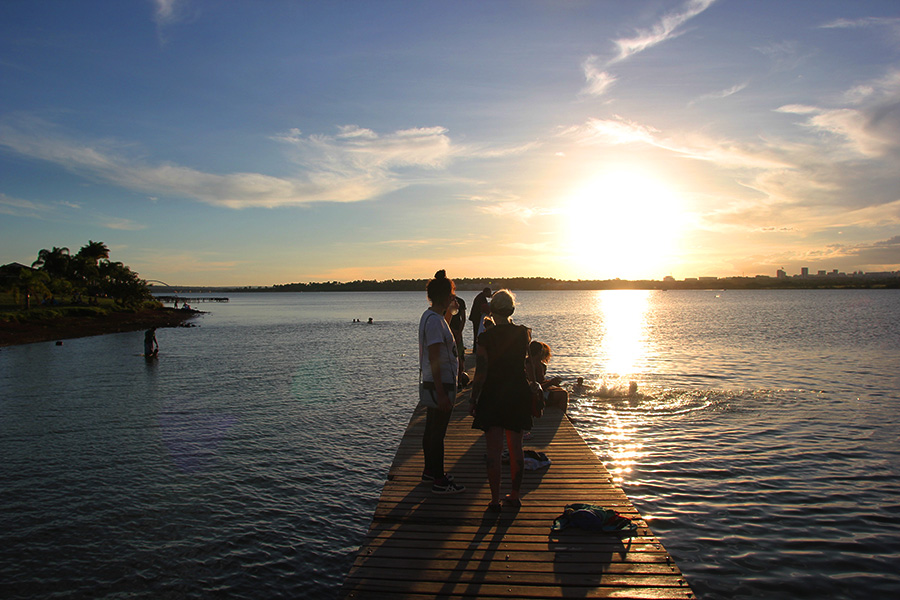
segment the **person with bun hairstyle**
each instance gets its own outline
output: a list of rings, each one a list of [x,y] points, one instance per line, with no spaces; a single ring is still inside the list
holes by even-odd
[[[492,295],[490,308],[495,324],[479,336],[476,354],[476,367],[470,411],[474,416],[473,428],[484,430],[487,450],[487,472],[491,493],[490,511],[501,511],[501,456],[505,438],[509,453],[512,484],[510,493],[504,499],[505,504],[515,507],[521,506],[520,492],[524,467],[523,432],[532,429],[532,389],[526,373],[526,357],[532,334],[527,327],[514,324],[510,318],[515,309],[515,297],[509,290],[500,290]]]
[[[444,471],[444,439],[451,415],[456,394],[458,367],[457,344],[445,317],[455,299],[453,281],[447,278],[444,270],[439,270],[426,286],[427,295],[431,305],[421,316],[419,326],[419,354],[423,385],[436,403],[436,407],[427,407],[425,428],[422,443],[425,464],[421,481],[432,482],[432,492],[439,494],[452,494],[464,491],[465,487],[453,481],[452,477]]]

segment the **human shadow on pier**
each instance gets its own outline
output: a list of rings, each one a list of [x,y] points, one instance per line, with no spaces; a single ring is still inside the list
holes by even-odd
[[[480,596],[485,586],[498,585],[496,565],[508,558],[502,546],[517,515],[508,507],[500,514],[487,511],[489,492],[484,465],[484,444],[482,435],[471,430],[471,420],[466,413],[468,392],[457,395],[446,442],[448,467],[467,488],[464,493],[444,496],[432,494],[429,486],[419,482],[422,466],[421,431],[424,426],[424,411],[416,411],[401,442],[364,546],[357,557],[341,592],[341,597],[352,598],[389,593],[422,594],[430,596]]]

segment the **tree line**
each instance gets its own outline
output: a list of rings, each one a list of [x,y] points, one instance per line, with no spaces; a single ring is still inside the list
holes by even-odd
[[[17,297],[24,296],[26,309],[30,307],[33,301],[68,297],[81,301],[103,297],[113,299],[118,305],[129,306],[136,305],[152,297],[146,282],[138,274],[122,263],[109,260],[109,250],[105,243],[90,241],[73,255],[67,247],[56,247],[40,250],[30,269],[22,267],[17,276],[7,277],[7,285]]]

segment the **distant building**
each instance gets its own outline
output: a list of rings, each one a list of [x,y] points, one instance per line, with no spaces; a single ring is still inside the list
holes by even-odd
[[[808,277],[809,275],[809,268],[807,267],[801,267],[801,277]]]
[[[786,279],[787,277],[786,271],[782,269],[780,269],[776,271],[776,277],[779,279]]]

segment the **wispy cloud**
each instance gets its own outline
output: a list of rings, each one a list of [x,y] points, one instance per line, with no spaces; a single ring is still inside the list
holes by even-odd
[[[717,100],[726,98],[738,93],[746,88],[749,84],[749,82],[742,82],[726,89],[702,95],[688,103],[691,105],[708,100]]]
[[[793,70],[800,66],[804,60],[810,58],[811,54],[802,52],[799,43],[791,40],[770,43],[766,45],[755,48],[755,50],[767,57],[771,63],[771,69],[775,72],[784,72]]]
[[[42,218],[52,211],[52,207],[44,204],[16,198],[0,193],[0,214],[19,217],[36,218]]]
[[[852,19],[840,18],[820,25],[821,28],[830,28],[834,29],[845,28],[856,28],[887,27],[900,31],[900,17],[866,17],[858,19]]]
[[[582,144],[623,145],[628,144],[644,144],[669,151],[688,158],[712,162],[720,166],[747,169],[789,168],[790,164],[764,149],[749,143],[723,139],[718,139],[698,133],[678,133],[667,135],[653,127],[625,119],[619,116],[609,119],[591,118],[582,126],[570,128],[562,132],[563,136],[571,137]]]
[[[803,115],[807,118],[802,124],[817,132],[832,135],[844,142],[844,147],[863,157],[876,158],[900,154],[900,70],[893,70],[881,78],[855,86],[844,95],[848,105],[829,108],[805,105],[787,105],[777,108],[779,112]]]
[[[586,86],[581,93],[594,96],[603,96],[615,82],[617,78],[607,71],[598,68],[597,64],[600,59],[596,56],[590,56],[584,62],[582,66],[586,82]]]
[[[677,10],[666,14],[656,23],[649,28],[636,31],[633,36],[616,40],[615,43],[619,50],[618,55],[610,62],[617,62],[678,36],[682,34],[681,26],[707,9],[716,0],[690,0]]]
[[[109,229],[127,231],[135,231],[145,229],[146,226],[137,223],[130,219],[122,218],[109,218],[101,221],[101,225]]]
[[[371,199],[420,181],[422,170],[440,170],[464,151],[452,143],[443,127],[404,129],[385,135],[353,125],[341,127],[335,136],[316,135],[304,136],[296,129],[275,138],[289,145],[292,157],[298,166],[296,173],[286,176],[251,173],[214,174],[175,164],[150,164],[129,156],[130,147],[105,140],[79,141],[64,134],[45,121],[16,114],[0,121],[0,145],[20,155],[53,163],[87,177],[150,194],[192,198],[213,205],[234,208],[304,205],[317,202],[353,202]]]
[[[176,22],[183,14],[184,0],[151,0],[154,7],[154,19],[158,26],[167,25]]]
[[[648,28],[636,30],[632,36],[620,38],[613,41],[617,51],[614,57],[604,60],[595,55],[589,56],[581,65],[587,83],[581,94],[600,96],[605,95],[618,78],[608,70],[611,66],[645,50],[678,36],[684,32],[682,26],[708,8],[717,0],[689,0],[678,9],[665,14],[654,24]]]
[[[475,204],[477,210],[482,213],[497,217],[512,218],[520,222],[527,222],[537,216],[552,214],[555,210],[527,204],[519,197],[513,194],[497,191],[490,191],[484,194],[468,197],[469,201]]]

